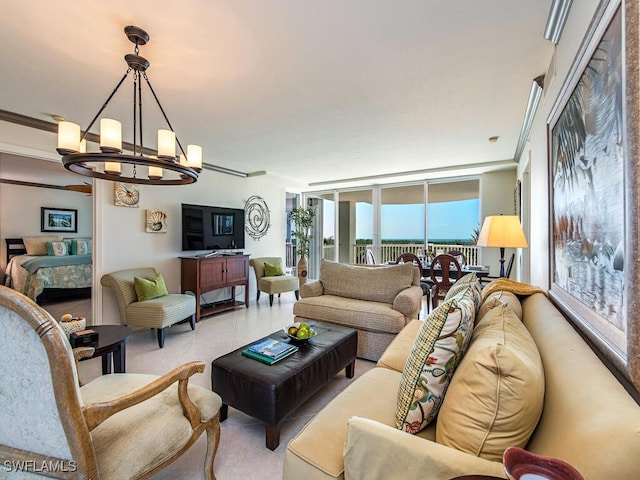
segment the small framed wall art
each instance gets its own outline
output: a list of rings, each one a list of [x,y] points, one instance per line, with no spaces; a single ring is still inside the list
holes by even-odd
[[[135,208],[139,208],[139,187],[135,184],[120,182],[115,182],[114,201],[115,206],[119,206]]]
[[[77,210],[73,209],[65,209],[46,207],[41,207],[41,232],[68,232],[77,233]]]
[[[153,233],[167,233],[167,216],[165,212],[157,210],[146,210],[146,232]]]

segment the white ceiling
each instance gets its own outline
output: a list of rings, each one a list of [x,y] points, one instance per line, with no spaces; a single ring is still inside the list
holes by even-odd
[[[296,184],[325,185],[336,180],[452,167],[465,174],[464,165],[493,164],[513,159],[532,81],[547,69],[554,47],[542,36],[552,0],[154,0],[71,0],[59,1],[25,0],[3,2],[0,23],[0,108],[51,122],[51,114],[61,115],[85,128],[126,70],[123,55],[134,50],[122,31],[125,25],[136,25],[147,30],[152,40],[139,52],[152,63],[147,74],[182,143],[203,144],[205,162],[244,172],[262,171]],[[104,114],[122,120],[125,139],[131,141],[131,86],[128,80]],[[144,97],[145,145],[155,149],[155,129],[164,126],[152,99]],[[488,142],[490,136],[500,136],[496,143]]]

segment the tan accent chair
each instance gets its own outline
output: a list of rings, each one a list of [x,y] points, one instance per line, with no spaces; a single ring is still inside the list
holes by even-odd
[[[187,382],[190,376],[204,371],[204,362],[192,362],[181,366],[162,376],[138,374],[113,374],[101,376],[80,388],[74,357],[66,335],[51,315],[25,296],[9,288],[0,286],[0,345],[2,414],[0,418],[0,455],[3,465],[0,471],[5,472],[8,464],[30,471],[32,475],[13,470],[17,478],[38,478],[43,466],[48,467],[47,476],[104,480],[139,479],[148,478],[177,459],[206,431],[207,435],[207,450],[204,462],[205,479],[215,479],[213,465],[220,438],[219,410],[222,404],[221,398],[212,391]]]
[[[260,297],[260,292],[262,291],[268,294],[270,306],[273,304],[274,294],[278,294],[278,298],[282,292],[294,291],[297,301],[299,298],[299,278],[290,275],[274,276],[265,276],[265,268],[264,264],[267,263],[274,265],[278,263],[282,264],[282,259],[279,257],[261,257],[251,259],[249,263],[253,268],[256,278],[257,289],[256,302],[258,302]]]
[[[166,328],[178,323],[189,321],[192,330],[195,330],[195,316],[196,304],[194,295],[184,294],[172,294],[140,302],[137,299],[134,283],[134,277],[153,278],[158,272],[152,267],[139,268],[117,271],[102,276],[101,285],[112,289],[116,297],[122,324],[157,329],[157,336],[159,347],[163,348],[164,344]]]

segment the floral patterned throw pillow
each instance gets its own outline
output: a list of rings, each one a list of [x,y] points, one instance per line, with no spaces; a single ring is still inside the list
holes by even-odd
[[[396,415],[396,425],[398,429],[414,434],[426,427],[436,416],[442,403],[451,378],[470,341],[475,315],[475,308],[473,293],[468,288],[457,295],[442,303],[431,313],[421,326],[404,368],[398,392],[398,403]]]
[[[450,299],[459,294],[463,290],[467,288],[471,288],[473,293],[474,297],[473,297],[477,307],[481,304],[481,288],[479,280],[474,272],[472,272],[457,280],[454,284],[448,291],[445,297],[445,301]]]

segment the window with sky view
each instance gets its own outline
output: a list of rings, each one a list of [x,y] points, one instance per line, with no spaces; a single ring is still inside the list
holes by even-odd
[[[479,227],[479,200],[477,199],[432,203],[428,205],[428,228],[429,242],[438,242],[453,243],[457,241],[468,242]],[[391,205],[382,205],[382,221],[381,232],[383,241],[397,240],[423,242],[423,224],[420,220],[423,216],[424,206],[420,204]],[[373,207],[370,203],[359,202],[356,206],[356,213],[358,220],[356,230],[356,239],[361,240],[365,239],[370,240],[373,236]],[[333,202],[325,202],[324,221],[324,238],[334,237],[334,211]]]

